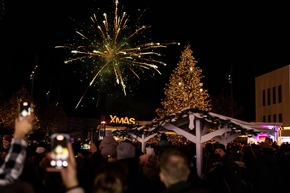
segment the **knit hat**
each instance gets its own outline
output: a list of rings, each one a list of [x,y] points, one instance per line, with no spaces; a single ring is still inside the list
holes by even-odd
[[[117,147],[117,158],[118,160],[130,158],[134,158],[136,154],[136,151],[134,146],[129,142],[121,142]]]
[[[102,156],[106,158],[106,157],[111,156],[115,157],[117,155],[116,148],[118,144],[114,137],[112,136],[105,136],[101,142],[99,147],[101,152]]]
[[[154,148],[150,147],[146,147],[145,152],[146,150],[146,154],[149,154],[152,155],[150,154],[155,155],[155,153]]]
[[[224,145],[222,144],[216,144],[215,147],[215,149],[222,149],[225,153],[226,151],[226,149]]]

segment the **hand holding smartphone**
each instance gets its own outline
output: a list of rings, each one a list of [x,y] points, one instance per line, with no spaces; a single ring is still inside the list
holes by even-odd
[[[77,173],[77,165],[73,149],[72,144],[73,143],[67,143],[68,156],[66,162],[67,160],[67,167],[46,167],[46,171],[51,172],[59,172],[61,176],[64,186],[68,189],[72,188],[73,187],[79,187],[78,185],[79,183]],[[56,136],[63,135],[63,134],[59,133],[61,134],[56,134]],[[51,154],[50,152],[49,157],[51,160]],[[60,138],[62,138],[61,136]]]
[[[51,137],[51,158],[50,165],[55,168],[59,169],[64,168],[68,166],[68,162],[67,160],[69,156],[69,152],[68,149],[67,144],[69,141],[69,135],[64,133],[54,133]]]

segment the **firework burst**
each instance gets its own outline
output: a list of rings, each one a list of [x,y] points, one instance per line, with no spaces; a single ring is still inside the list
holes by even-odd
[[[126,95],[126,85],[128,81],[132,76],[140,79],[139,73],[143,73],[148,70],[152,69],[160,74],[161,74],[157,67],[160,65],[166,66],[166,64],[159,59],[162,54],[158,52],[159,48],[167,48],[168,45],[177,44],[176,42],[159,43],[157,42],[149,42],[143,32],[151,26],[139,25],[129,25],[130,20],[126,12],[119,11],[118,7],[119,1],[115,0],[115,6],[111,15],[104,13],[103,15],[102,22],[100,22],[95,13],[90,18],[91,24],[88,26],[83,25],[81,29],[77,29],[76,32],[78,38],[66,45],[56,46],[56,48],[62,48],[70,50],[71,55],[65,62],[66,64],[74,62],[80,62],[93,67],[93,76],[88,86],[76,106],[76,109],[78,107],[89,87],[95,83],[97,83],[98,87],[107,86],[108,84],[112,84],[112,77],[117,85],[121,85],[124,95]],[[138,20],[142,17],[142,13]]]

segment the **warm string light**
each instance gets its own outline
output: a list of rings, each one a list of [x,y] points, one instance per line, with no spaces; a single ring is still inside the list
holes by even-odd
[[[181,55],[181,59],[177,66],[174,70],[170,77],[169,82],[166,86],[164,90],[165,98],[161,100],[162,107],[156,110],[157,115],[161,118],[169,115],[173,113],[180,112],[182,109],[187,107],[198,108],[202,110],[210,110],[211,108],[208,91],[205,89],[203,89],[203,84],[200,80],[203,78],[202,71],[199,67],[196,66],[197,62],[192,55],[192,51],[188,45]]]
[[[232,134],[236,133],[246,135],[252,135],[256,136],[259,132],[248,128],[239,124],[237,124],[229,120],[224,119],[214,116],[211,115],[209,111],[204,111],[197,108],[188,108],[186,109],[181,111],[177,113],[174,113],[168,116],[166,116],[161,119],[155,120],[145,125],[139,126],[141,125],[135,125],[125,128],[127,129],[122,130],[118,130],[113,132],[114,136],[125,136],[130,139],[130,134],[133,134],[139,137],[143,135],[148,136],[152,135],[154,133],[160,134],[164,132],[164,128],[162,126],[167,123],[173,123],[181,119],[182,118],[187,117],[193,114],[195,115],[198,114],[195,118],[204,120],[210,124],[209,128],[209,132],[212,132],[222,128],[227,128],[231,129]],[[186,131],[191,132],[195,132],[188,129],[190,128],[185,128]]]

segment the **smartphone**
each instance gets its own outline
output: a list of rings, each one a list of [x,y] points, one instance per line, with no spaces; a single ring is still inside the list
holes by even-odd
[[[86,142],[86,143],[81,144],[81,149],[88,150],[90,149],[90,142]]]
[[[68,166],[68,164],[67,160],[69,156],[68,148],[67,147],[67,143],[68,143],[70,139],[69,134],[61,133],[53,133],[51,137],[51,158],[50,165],[55,168],[59,169],[64,168]]]
[[[19,120],[23,120],[26,116],[31,115],[32,111],[33,113],[32,103],[27,101],[23,101],[19,103]]]

